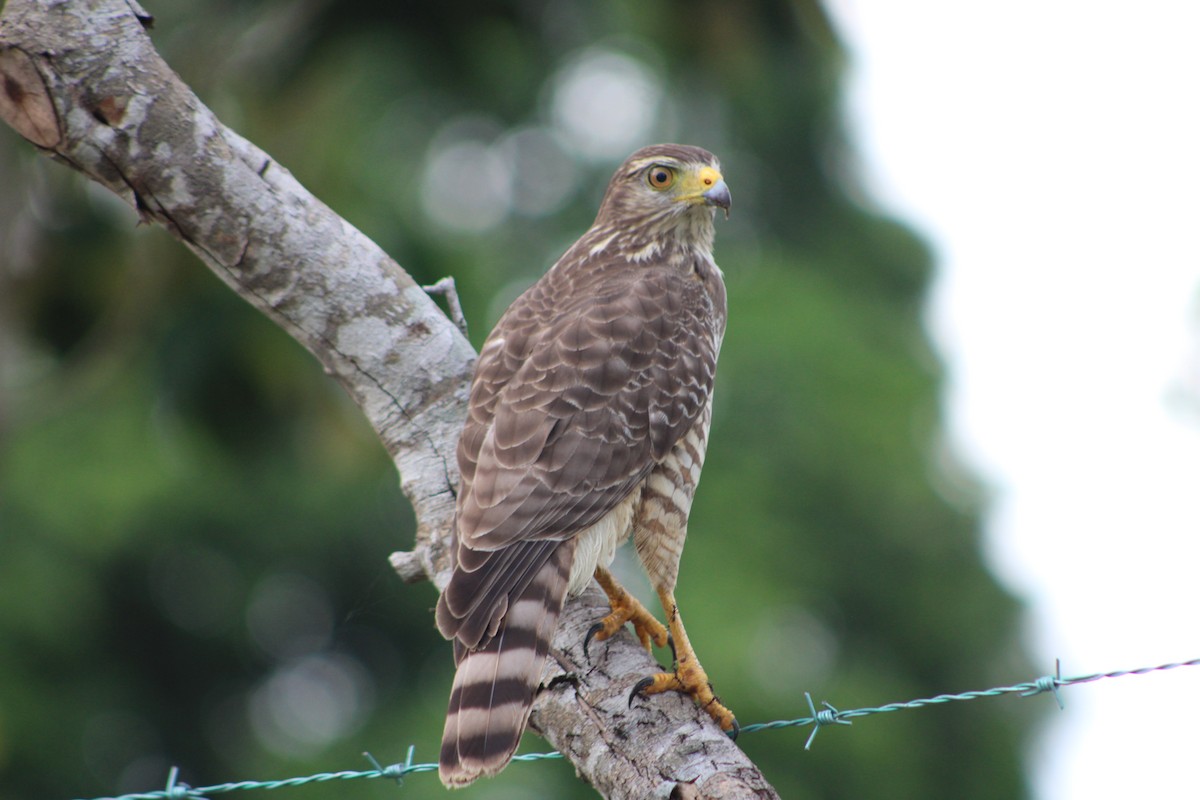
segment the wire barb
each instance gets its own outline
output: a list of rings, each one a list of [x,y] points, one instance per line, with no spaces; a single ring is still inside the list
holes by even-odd
[[[852,725],[851,721],[840,718],[841,713],[836,708],[826,701],[822,701],[824,709],[818,712],[816,709],[810,693],[805,692],[805,697],[811,713],[811,721],[814,726],[806,742],[804,749],[809,750],[814,739],[821,728],[833,724]]]
[[[169,771],[166,787],[161,796],[166,800],[204,800],[203,795],[195,791],[186,783],[178,780],[179,770],[178,766],[172,766]]]
[[[411,765],[411,757],[415,746],[410,746],[409,751],[409,758],[404,766],[393,764],[385,767],[369,752],[364,750],[363,755],[376,770],[380,777],[394,778],[398,786],[403,786],[403,778],[406,773],[405,768]]]
[[[1020,696],[1032,696],[1048,692],[1052,692],[1060,710],[1065,710],[1065,705],[1062,699],[1059,687],[1064,685],[1061,675],[1061,660],[1056,658],[1055,664],[1056,670],[1054,676],[1046,676],[1040,677],[1034,681],[1034,687],[1025,692]]]

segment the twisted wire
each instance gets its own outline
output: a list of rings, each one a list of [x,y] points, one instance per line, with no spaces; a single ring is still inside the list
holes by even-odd
[[[834,725],[850,725],[855,718],[948,703],[1014,694],[1023,698],[1052,692],[1059,706],[1064,708],[1059,688],[1107,679],[1141,675],[1200,665],[1200,658],[1145,667],[1063,678],[1058,663],[1054,675],[1043,676],[1028,682],[982,690],[969,691],[843,711],[824,701],[819,711],[810,694],[805,693],[810,716],[746,725],[739,730],[743,734],[793,727],[814,726],[804,746],[808,751],[820,729]],[[414,763],[415,746],[409,746],[404,762],[383,766],[370,753],[363,753],[374,768],[367,770],[347,770],[265,781],[247,780],[197,787],[178,781],[178,767],[171,767],[165,789],[110,797],[93,798],[93,800],[204,800],[210,796],[245,790],[290,788],[316,783],[344,780],[389,778],[401,785],[409,774],[437,771],[437,763]],[[531,762],[564,758],[560,752],[519,754],[513,758],[513,762]]]

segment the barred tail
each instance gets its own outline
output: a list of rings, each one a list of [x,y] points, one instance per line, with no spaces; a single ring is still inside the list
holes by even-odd
[[[481,777],[497,774],[511,760],[524,730],[565,597],[575,541],[561,542],[520,593],[509,601],[507,611],[493,637],[477,649],[468,650],[455,640],[455,653],[458,664],[449,703],[439,762],[439,776],[446,787],[461,788]]]

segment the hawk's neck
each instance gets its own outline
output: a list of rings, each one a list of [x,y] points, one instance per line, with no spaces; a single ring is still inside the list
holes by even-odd
[[[591,229],[572,248],[576,258],[587,260],[620,260],[635,263],[676,263],[683,268],[698,257],[711,261],[714,235],[713,213],[707,209],[696,209],[657,218],[644,218],[633,222],[598,219]]]

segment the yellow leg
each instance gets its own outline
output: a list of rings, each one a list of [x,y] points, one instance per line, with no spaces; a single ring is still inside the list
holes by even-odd
[[[719,725],[725,731],[736,737],[739,727],[733,714],[714,694],[707,675],[697,658],[689,640],[681,619],[672,591],[659,590],[660,599],[668,616],[668,624],[676,655],[675,669],[674,673],[659,673],[641,680],[634,687],[630,695],[630,703],[636,695],[650,695],[668,691],[682,692],[692,697]]]
[[[612,636],[628,622],[632,623],[637,636],[647,650],[651,649],[651,642],[660,647],[665,646],[668,641],[668,631],[638,600],[624,589],[606,569],[598,567],[595,571],[594,576],[609,598],[611,612],[589,630],[584,641],[585,654],[592,639],[603,641]]]

